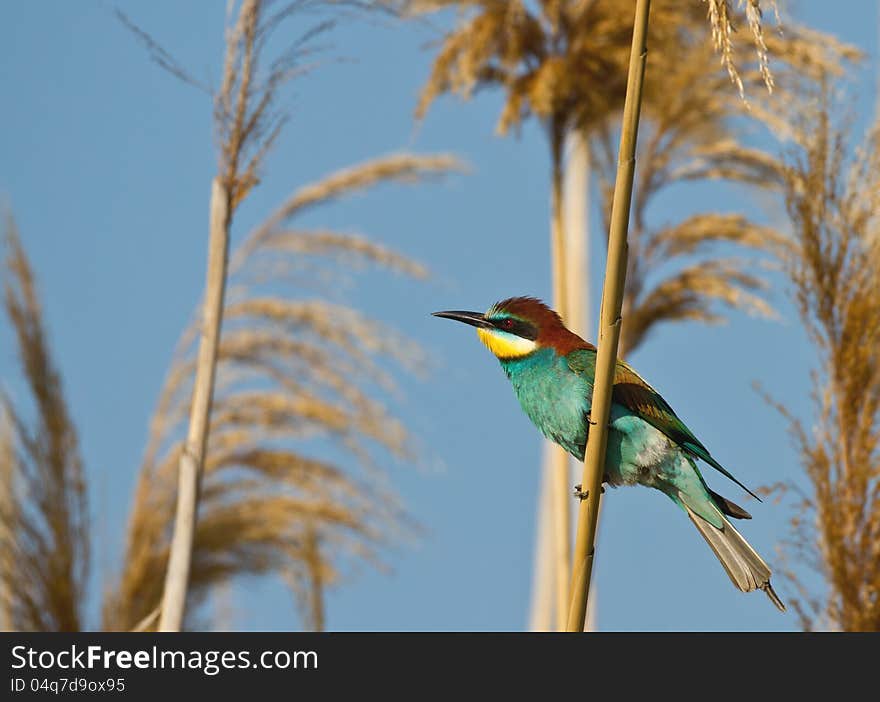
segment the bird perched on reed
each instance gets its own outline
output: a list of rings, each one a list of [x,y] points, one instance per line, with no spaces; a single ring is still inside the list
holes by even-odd
[[[736,587],[745,592],[761,588],[782,612],[786,608],[770,584],[771,569],[726,518],[751,519],[747,511],[708,488],[696,464],[696,458],[704,461],[758,498],[718,463],[657,392],[623,361],[618,360],[615,375],[605,467],[603,481],[613,486],[637,484],[658,489],[684,510],[712,549]],[[495,304],[485,313],[458,311],[435,312],[435,316],[456,320],[476,327],[479,338],[499,360],[526,414],[544,435],[578,459],[583,461],[589,426],[597,349],[566,328],[558,314],[537,299],[517,296]]]

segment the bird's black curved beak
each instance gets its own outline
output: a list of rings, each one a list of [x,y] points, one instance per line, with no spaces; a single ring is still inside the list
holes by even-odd
[[[462,322],[466,324],[480,328],[493,328],[493,326],[485,317],[482,313],[466,311],[441,311],[432,313],[436,317],[446,318]]]

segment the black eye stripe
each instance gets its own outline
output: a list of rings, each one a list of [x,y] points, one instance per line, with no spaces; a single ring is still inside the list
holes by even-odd
[[[536,340],[538,333],[537,327],[529,322],[512,317],[503,317],[496,320],[490,320],[495,327],[502,331],[514,334],[522,338],[530,340]]]

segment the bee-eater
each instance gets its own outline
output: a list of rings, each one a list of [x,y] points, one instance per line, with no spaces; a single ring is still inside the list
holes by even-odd
[[[744,592],[762,589],[780,611],[786,609],[770,584],[771,569],[726,518],[751,519],[751,515],[739,506],[709,489],[696,464],[696,458],[704,461],[759,499],[716,461],[660,395],[628,365],[619,359],[616,366],[603,482],[614,486],[638,484],[660,490],[685,511],[720,561],[735,586]],[[580,461],[584,460],[596,363],[596,348],[566,328],[558,314],[534,297],[514,297],[495,304],[485,313],[458,311],[435,312],[435,316],[456,320],[476,327],[479,338],[499,360],[526,414],[542,433]]]

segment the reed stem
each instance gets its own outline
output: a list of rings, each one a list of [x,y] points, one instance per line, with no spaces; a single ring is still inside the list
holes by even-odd
[[[180,631],[183,623],[194,541],[200,488],[208,437],[210,410],[213,399],[227,272],[230,214],[229,194],[218,177],[212,182],[208,262],[203,317],[187,439],[180,457],[176,516],[163,593],[159,631]]]
[[[594,544],[601,497],[601,488],[607,443],[607,432],[620,332],[627,262],[627,237],[635,164],[635,151],[640,113],[642,88],[647,57],[647,40],[650,0],[636,0],[632,42],[613,202],[599,327],[597,359],[590,420],[591,424],[586,448],[582,484],[589,496],[580,502],[571,588],[571,601],[567,624],[567,631],[583,631],[595,550]]]

